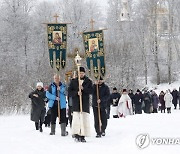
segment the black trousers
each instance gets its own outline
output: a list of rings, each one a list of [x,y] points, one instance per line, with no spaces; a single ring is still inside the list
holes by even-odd
[[[153,113],[158,113],[157,108],[153,108]]]
[[[104,133],[107,126],[107,119],[106,108],[101,108],[100,111],[101,117],[100,117],[102,125],[101,126],[101,131],[100,133],[99,125],[98,110],[98,108],[97,107],[93,107],[94,119],[94,126],[97,134],[101,134],[103,131]]]
[[[176,110],[177,106],[177,102],[173,102],[174,107]]]
[[[72,112],[73,114],[72,106],[69,106],[68,115],[68,119],[70,124],[70,128],[72,125]]]
[[[163,113],[163,110],[165,114],[165,109],[161,109],[161,113]]]
[[[171,107],[168,107],[167,109],[167,113],[171,113]]]
[[[44,122],[45,126],[50,126],[51,118],[51,114],[47,114],[45,117],[45,121]]]
[[[145,102],[145,107],[144,112],[146,113],[150,113],[150,106],[151,108],[150,102],[146,101],[148,102],[145,101],[144,104]]]
[[[52,126],[54,124],[56,124],[56,120],[58,116],[58,107],[59,106],[55,105],[51,108],[51,122]],[[64,108],[65,109],[60,109],[60,125],[62,123],[66,123],[67,122],[66,115],[66,109]]]
[[[43,127],[42,126],[43,123],[40,118],[39,122],[35,122],[35,123],[36,130],[40,130],[38,129]]]
[[[142,105],[135,105],[135,114],[142,114]]]
[[[110,106],[107,106],[106,110],[107,114],[107,119],[111,118],[110,117]]]

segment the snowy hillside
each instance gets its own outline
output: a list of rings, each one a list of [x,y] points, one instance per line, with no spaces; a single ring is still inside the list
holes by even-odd
[[[64,137],[60,137],[60,127],[58,126],[56,130],[57,132],[55,136],[49,136],[50,128],[43,127],[44,133],[37,132],[34,127],[34,123],[29,120],[29,115],[13,116],[0,116],[0,153],[3,154],[50,154],[70,154],[74,153],[83,154],[99,154],[97,153],[106,154],[136,154],[140,153],[153,154],[151,153],[175,154],[179,153],[180,148],[180,144],[176,145],[152,145],[152,142],[147,148],[143,149],[138,148],[136,144],[136,139],[139,134],[149,134],[150,138],[180,138],[180,110],[173,110],[171,114],[164,113],[152,114],[148,115],[146,114],[130,116],[126,118],[119,119],[115,119],[111,118],[108,122],[107,135],[102,138],[95,138],[95,132],[93,126],[93,118],[91,112],[91,128],[92,136],[87,139],[87,143],[77,143],[72,139],[71,135]]]
[[[178,91],[180,87],[180,81],[176,81],[170,84],[166,83],[159,84],[161,85],[156,85],[149,82],[149,84],[145,87],[148,87],[149,90],[153,90],[159,95],[160,92],[162,91],[166,92],[166,90],[170,89],[172,91],[175,87]]]

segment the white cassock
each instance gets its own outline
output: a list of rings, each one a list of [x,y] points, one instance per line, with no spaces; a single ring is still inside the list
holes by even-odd
[[[77,134],[81,136],[88,136],[86,137],[90,136],[90,124],[89,117],[89,113],[83,112],[82,113],[78,112],[73,112],[72,128],[72,134]]]
[[[128,115],[132,115],[133,114],[132,107],[132,103],[131,98],[127,95],[129,94],[122,94],[122,95],[119,101],[118,105],[118,109],[119,115],[120,117],[124,117]]]
[[[72,134],[77,134],[81,136],[86,136],[86,137],[90,136],[90,126],[89,113],[83,112],[82,113],[78,112],[73,112],[72,127]],[[80,80],[80,85],[82,85],[84,80]]]

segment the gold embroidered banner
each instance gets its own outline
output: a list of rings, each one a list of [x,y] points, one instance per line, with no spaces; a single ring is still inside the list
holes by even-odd
[[[54,64],[55,62],[55,66],[58,71],[62,68],[62,69],[65,68],[66,62],[66,57],[67,39],[67,24],[58,24],[60,23],[54,24],[55,23],[51,24],[47,24],[48,38],[48,45],[49,53],[50,65],[53,69],[54,68]]]
[[[105,75],[105,68],[104,45],[104,38],[103,31],[101,30],[96,30],[98,31],[84,32],[83,35],[84,45],[85,49],[86,57],[87,66],[91,74],[93,70],[93,72],[96,79],[100,78],[100,76],[104,77]]]

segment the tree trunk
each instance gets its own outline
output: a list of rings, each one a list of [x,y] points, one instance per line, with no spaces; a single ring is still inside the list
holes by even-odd
[[[154,46],[154,50],[155,64],[156,71],[157,85],[161,84],[160,83],[160,71],[158,59],[158,47],[157,32],[157,4],[155,0],[155,11],[154,16],[155,14],[154,21],[154,26],[153,24],[154,30],[154,44],[153,48]]]

